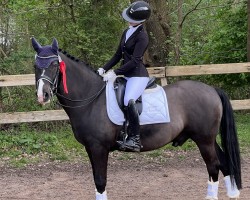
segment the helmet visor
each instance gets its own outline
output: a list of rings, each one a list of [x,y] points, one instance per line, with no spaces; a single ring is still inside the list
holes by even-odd
[[[141,23],[145,21],[145,19],[143,20],[135,20],[129,17],[127,13],[128,12],[128,8],[127,8],[123,10],[122,15],[123,19],[127,21],[127,22],[134,23]]]

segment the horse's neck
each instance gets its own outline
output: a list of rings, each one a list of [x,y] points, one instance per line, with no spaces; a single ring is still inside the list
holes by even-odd
[[[99,89],[100,90],[104,83],[102,80],[91,68],[80,62],[78,63],[69,59],[65,58],[66,68],[67,68],[66,72],[68,93],[68,96],[74,99],[82,99],[87,98],[92,95],[96,93]],[[61,77],[60,86],[59,88],[62,92],[63,88],[63,85],[62,74]]]

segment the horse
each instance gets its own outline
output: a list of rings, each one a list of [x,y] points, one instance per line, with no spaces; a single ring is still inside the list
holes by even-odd
[[[218,199],[218,186],[219,170],[223,174],[227,192],[229,198],[238,198],[242,188],[241,171],[241,164],[238,137],[234,119],[233,110],[228,97],[224,91],[201,82],[188,80],[182,80],[162,87],[167,95],[169,110],[171,121],[168,123],[162,123],[141,125],[140,131],[142,147],[141,152],[151,151],[162,147],[167,144],[172,142],[173,146],[180,146],[190,139],[196,144],[206,165],[208,174],[207,191],[206,199]],[[42,46],[35,38],[32,38],[32,46],[36,52],[35,65],[35,77],[38,102],[43,105],[50,102],[54,95],[57,97],[58,101],[65,111],[69,118],[74,136],[78,142],[82,144],[85,148],[91,163],[95,187],[95,194],[96,200],[107,200],[106,183],[107,185],[107,166],[109,153],[119,149],[116,142],[122,127],[111,122],[107,114],[106,107],[106,97],[105,93],[106,85],[101,76],[97,74],[95,69],[83,61],[76,59],[63,50],[59,49],[57,40],[54,38],[51,45]],[[221,141],[221,145],[217,144],[216,137],[220,133]]]

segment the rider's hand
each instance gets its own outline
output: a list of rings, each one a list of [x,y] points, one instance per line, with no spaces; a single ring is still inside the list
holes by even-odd
[[[103,75],[103,81],[114,81],[116,78],[117,77],[113,70],[109,70],[106,74]]]
[[[105,70],[103,68],[99,68],[97,71],[97,72],[101,77],[105,72]]]

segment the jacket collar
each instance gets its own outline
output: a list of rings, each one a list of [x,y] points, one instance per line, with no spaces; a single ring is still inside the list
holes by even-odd
[[[126,42],[127,42],[133,38],[140,32],[143,30],[143,25],[140,25],[134,33],[130,36]],[[126,33],[128,30],[127,28],[124,35],[123,43],[124,41],[125,43]]]

